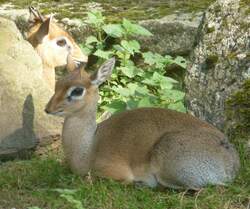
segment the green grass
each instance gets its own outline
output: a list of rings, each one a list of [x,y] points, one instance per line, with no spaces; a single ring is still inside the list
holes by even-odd
[[[241,150],[241,157],[242,167],[240,173],[234,182],[230,185],[226,187],[209,187],[197,192],[177,191],[169,189],[154,189],[138,187],[131,185],[126,185],[110,180],[90,177],[83,179],[71,173],[64,163],[61,162],[61,155],[50,154],[44,157],[34,156],[31,160],[7,162],[0,165],[0,209],[8,209],[12,208],[21,209],[37,206],[43,209],[75,209],[74,204],[65,199],[56,189],[70,189],[63,192],[64,195],[69,193],[70,199],[76,202],[80,201],[85,208],[89,209],[93,208],[112,209],[126,208],[131,209],[164,209],[169,208],[173,209],[177,208],[182,209],[186,208],[213,209],[241,209],[250,207],[250,161],[247,157],[242,147]]]

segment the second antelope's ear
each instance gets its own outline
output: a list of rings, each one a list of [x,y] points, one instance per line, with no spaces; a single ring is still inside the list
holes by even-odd
[[[111,76],[113,68],[114,68],[115,64],[115,58],[112,58],[108,60],[102,65],[101,66],[91,77],[91,83],[98,86],[100,85],[104,82]]]
[[[70,52],[67,58],[67,62],[66,69],[69,71],[67,72],[71,72],[79,68],[82,69],[84,69],[85,68],[87,63],[85,62],[78,61],[74,59],[73,58],[71,53]]]
[[[29,13],[30,15],[28,20],[31,26],[37,22],[44,22],[45,18],[43,17],[39,11],[40,10],[38,10],[32,6],[29,6]]]
[[[40,43],[42,41],[45,36],[49,34],[50,27],[53,17],[52,15],[43,22],[38,30],[36,36],[37,34],[37,39]]]

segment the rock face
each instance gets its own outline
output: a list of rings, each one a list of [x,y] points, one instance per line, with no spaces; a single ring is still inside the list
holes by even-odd
[[[3,18],[0,18],[0,85],[0,160],[4,158],[14,156],[18,154],[22,154],[23,151],[35,147],[39,140],[44,139],[56,134],[60,133],[61,126],[61,122],[52,117],[49,116],[44,113],[44,108],[53,93],[42,78],[42,64],[40,58],[29,43],[23,39],[14,22]]]
[[[166,16],[160,19],[150,20],[141,21],[140,24],[146,28],[155,35],[151,37],[141,38],[141,42],[144,49],[153,51],[161,54],[182,55],[188,55],[192,49],[194,44],[196,34],[202,17],[202,13],[191,14],[190,12],[185,14],[174,14]]]
[[[197,44],[191,57],[191,64],[188,69],[185,81],[187,91],[186,100],[189,112],[196,116],[213,124],[222,130],[226,131],[233,127],[232,125],[235,121],[231,115],[228,121],[225,109],[226,100],[228,100],[241,89],[243,84],[247,82],[250,78],[250,65],[249,52],[250,48],[249,29],[250,17],[248,12],[244,10],[248,6],[244,6],[244,2],[239,0],[218,0],[211,5],[205,14],[198,35]],[[249,115],[249,106],[243,104],[242,108],[248,108]]]

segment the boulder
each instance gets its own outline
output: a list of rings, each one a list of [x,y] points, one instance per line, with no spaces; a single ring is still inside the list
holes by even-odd
[[[245,124],[249,124],[245,128],[245,138],[250,137],[249,117],[250,113],[249,93],[250,89],[249,87],[250,71],[250,64],[249,53],[250,49],[249,28],[249,19],[250,21],[249,10],[247,13],[247,1],[233,0],[218,0],[208,8],[205,14],[197,36],[197,43],[191,56],[191,63],[188,68],[185,80],[186,90],[187,88],[186,101],[189,112],[203,120],[206,120],[225,132],[231,137],[232,132],[241,121],[245,121]],[[238,95],[240,99],[233,101]],[[227,114],[228,110],[230,114]],[[240,114],[244,112],[246,114]]]
[[[160,19],[154,19],[150,20],[140,21],[140,24],[146,28],[154,34],[150,37],[141,37],[140,42],[144,49],[153,51],[161,54],[180,55],[184,55],[184,56],[188,55],[193,48],[194,43],[195,39],[202,16],[202,13],[184,13],[180,14],[174,14],[166,16]]]
[[[59,134],[61,130],[61,121],[44,113],[45,106],[53,93],[47,85],[42,76],[42,63],[40,58],[29,43],[25,41],[13,21],[0,17],[0,85],[0,160],[4,158],[18,155],[23,153],[27,150],[33,148],[40,142],[51,137],[50,136]]]

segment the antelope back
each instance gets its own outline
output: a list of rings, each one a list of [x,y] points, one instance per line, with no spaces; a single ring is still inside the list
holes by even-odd
[[[30,14],[29,23],[29,29],[27,37],[28,41],[32,44],[40,56],[42,60],[44,65],[53,68],[60,66],[64,66],[69,63],[69,70],[73,69],[72,64],[73,60],[75,64],[79,64],[80,62],[87,63],[88,57],[82,53],[80,47],[76,44],[74,40],[67,32],[57,25],[53,19],[53,16],[47,17],[42,15],[39,11],[32,7],[29,7]]]

